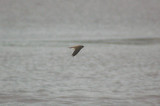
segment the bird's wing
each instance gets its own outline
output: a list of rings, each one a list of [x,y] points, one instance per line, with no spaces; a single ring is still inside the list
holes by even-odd
[[[72,55],[73,56],[74,56],[82,49],[78,48],[75,48],[75,50]]]

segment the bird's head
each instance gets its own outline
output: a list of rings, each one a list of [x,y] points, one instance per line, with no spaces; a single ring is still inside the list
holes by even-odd
[[[81,45],[81,49],[82,48],[85,46]]]

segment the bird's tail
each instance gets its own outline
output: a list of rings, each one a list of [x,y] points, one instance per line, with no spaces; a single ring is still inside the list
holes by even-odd
[[[71,48],[76,48],[74,47],[68,47]]]

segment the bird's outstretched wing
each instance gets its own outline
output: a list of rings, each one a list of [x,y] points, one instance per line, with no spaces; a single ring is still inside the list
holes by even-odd
[[[72,56],[74,56],[82,49],[80,48],[75,48],[74,52],[73,52]]]

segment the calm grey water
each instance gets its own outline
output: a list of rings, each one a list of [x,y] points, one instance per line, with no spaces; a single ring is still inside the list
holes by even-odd
[[[160,25],[160,0],[123,0],[119,1],[113,0],[87,0],[89,1],[81,0],[77,1],[71,0],[66,1],[60,0],[29,0],[25,1],[21,0],[14,0],[14,2],[10,0],[1,0],[0,3],[0,106],[159,106],[160,104],[160,33],[159,29]],[[85,46],[76,57],[71,56],[73,50],[67,47],[73,46],[80,44]]]
[[[104,43],[98,43],[93,41],[92,43],[88,42],[82,43],[86,47],[75,57],[70,56],[73,50],[68,48],[68,42],[40,41],[14,41],[10,42],[10,41],[1,42],[0,47],[0,86],[0,103],[4,105],[31,105],[35,106],[44,105],[66,105],[70,106],[71,105],[96,106],[100,105],[109,106],[124,106],[133,105],[142,106],[140,105],[150,106],[159,105],[160,95],[160,66],[160,42],[155,39],[155,44],[149,44],[153,39],[150,40],[148,39],[141,41],[141,39],[133,40],[136,43],[128,45],[128,43],[131,39],[126,39],[122,40],[114,40],[114,42],[109,44]],[[70,44],[71,45],[75,45],[75,41]],[[116,42],[122,42],[122,44],[116,44]],[[142,44],[138,44],[138,42],[143,42]]]

